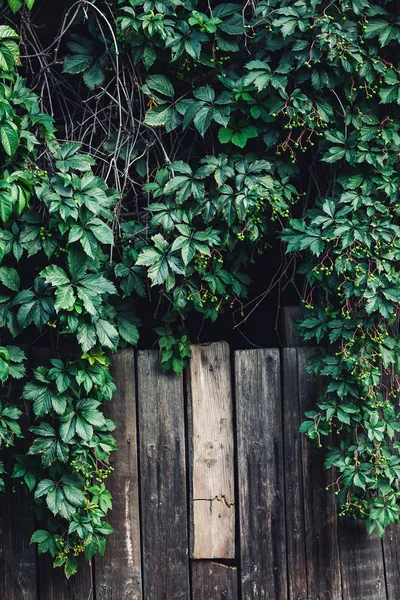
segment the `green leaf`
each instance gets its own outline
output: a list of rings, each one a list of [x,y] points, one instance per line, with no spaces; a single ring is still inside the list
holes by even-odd
[[[92,64],[93,60],[93,56],[89,56],[84,54],[76,54],[71,56],[67,56],[64,60],[63,72],[71,74],[75,74],[80,73],[88,69],[91,64]]]
[[[203,136],[209,127],[212,121],[214,114],[214,107],[204,106],[197,111],[193,121],[196,128],[199,133]]]
[[[77,435],[87,442],[90,441],[93,435],[93,427],[83,418],[77,415],[76,420],[76,435]]]
[[[230,142],[234,133],[235,132],[231,129],[226,127],[219,129],[218,134],[219,141],[224,144]]]
[[[0,40],[9,39],[19,40],[21,38],[20,37],[15,30],[8,26],[4,25],[0,25]]]
[[[0,193],[0,219],[5,223],[9,218],[12,212],[13,205],[11,199],[8,195]]]
[[[68,309],[74,306],[75,302],[75,297],[72,285],[68,285],[66,286],[62,286],[56,289],[55,300],[54,308],[58,313],[62,309]]]
[[[87,352],[96,345],[97,337],[96,332],[92,324],[81,323],[78,329],[77,339],[82,348],[83,352]]]
[[[173,111],[172,107],[159,106],[161,107],[156,107],[146,112],[144,123],[150,126],[156,127],[164,125],[168,123],[171,119],[173,115]]]
[[[3,285],[9,289],[17,292],[20,288],[20,278],[17,271],[13,268],[5,267],[0,267],[0,280]]]
[[[19,134],[18,129],[14,123],[9,121],[0,125],[0,136],[3,147],[6,153],[10,156],[14,155],[18,148],[19,144]]]
[[[168,78],[163,75],[151,75],[146,78],[146,83],[147,87],[154,91],[158,92],[167,97],[172,98],[174,97],[174,89]]]
[[[117,346],[119,337],[116,328],[112,324],[107,321],[103,319],[99,319],[99,320],[95,322],[95,328],[100,344],[108,348],[114,348]]]
[[[54,265],[50,265],[42,270],[40,274],[43,279],[48,283],[56,287],[66,284],[69,284],[70,282],[69,278],[63,269],[58,266]]]
[[[19,12],[18,11],[23,5],[23,0],[8,0],[8,4],[13,13]]]

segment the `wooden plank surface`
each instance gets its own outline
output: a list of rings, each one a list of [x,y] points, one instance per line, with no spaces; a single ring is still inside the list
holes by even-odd
[[[287,347],[294,348],[309,345],[309,343],[304,341],[299,334],[296,325],[297,321],[301,319],[303,315],[302,307],[298,305],[293,306],[285,306],[280,308],[280,325],[279,330],[283,347]]]
[[[26,494],[18,479],[11,479],[5,475],[5,492],[0,494],[0,597],[5,600],[37,600],[36,545],[30,545],[30,539],[34,530],[34,519],[30,509],[32,502],[31,495]],[[12,472],[14,462],[11,458],[14,453],[24,454],[28,448],[28,439],[16,440],[15,446],[7,452],[2,453],[1,458],[8,472]],[[22,390],[14,390],[12,405],[16,403],[23,412],[19,422],[23,433],[28,435],[27,430],[30,424],[30,404],[15,400]]]
[[[39,572],[39,581],[38,600],[93,600],[93,570],[91,564],[82,557],[79,561],[77,574],[73,575],[69,580],[66,579],[61,567],[53,568],[51,556],[45,555],[41,555],[38,560]]]
[[[237,579],[237,569],[207,560],[201,561],[193,560],[191,565],[192,575],[192,600],[238,600]]]
[[[383,540],[383,546],[387,594],[388,600],[398,600],[400,597],[400,525],[391,525],[386,531]]]
[[[189,598],[188,529],[187,514],[185,438],[184,421],[183,381],[181,376],[163,373],[160,366],[159,357],[157,351],[140,351],[138,355],[138,387],[140,463],[143,576],[143,595],[146,600],[176,600]]]
[[[137,416],[134,350],[126,349],[113,356],[112,371],[117,389],[111,401],[104,406],[106,416],[118,424],[114,434],[119,449],[112,455],[112,463],[115,470],[107,480],[107,486],[113,497],[113,509],[110,514],[110,522],[115,531],[107,540],[106,552],[104,558],[96,558],[96,600],[141,600],[142,594],[140,527],[138,474],[137,429]]]
[[[191,506],[193,539],[192,554],[193,558],[233,558],[235,554],[235,520],[233,414],[230,362],[230,352],[228,344],[222,342],[213,344],[192,346],[189,389],[192,445],[191,464],[192,493]]]
[[[282,379],[283,407],[283,429],[285,472],[285,489],[286,513],[288,575],[289,598],[307,598],[307,577],[303,490],[302,471],[301,436],[299,430],[301,418],[299,407],[298,370],[297,350],[293,348],[283,348],[282,356],[283,375]]]
[[[341,578],[337,526],[337,511],[335,497],[331,487],[328,492],[324,489],[333,481],[332,470],[326,471],[324,467],[324,454],[323,449],[318,448],[315,441],[310,441],[302,434],[303,484],[305,521],[308,589],[308,597],[323,600],[341,600]],[[319,390],[315,377],[307,371],[308,360],[316,351],[311,348],[299,348],[298,352],[298,370],[300,413],[300,419],[307,410],[315,409],[319,396]]]
[[[348,519],[344,520],[339,518],[338,522],[343,600],[386,600],[385,575],[382,548],[382,541],[376,534],[368,537],[365,521]]]
[[[238,462],[240,517],[241,581],[242,595],[246,600],[258,599],[278,600],[287,599],[287,578],[283,449],[279,351],[275,349],[249,350],[235,352],[236,409],[238,446],[237,450]]]

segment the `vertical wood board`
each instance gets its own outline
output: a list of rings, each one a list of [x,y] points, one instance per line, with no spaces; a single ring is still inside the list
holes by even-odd
[[[280,326],[279,330],[283,347],[295,348],[309,345],[309,343],[304,341],[299,334],[296,326],[296,322],[301,319],[303,314],[301,306],[297,305],[293,306],[285,306],[280,309]]]
[[[192,497],[191,501],[192,515],[193,547],[192,554],[193,558],[233,558],[235,553],[234,458],[233,423],[233,412],[229,346],[223,342],[214,344],[193,346],[190,367],[189,397],[190,401],[192,454],[191,459]]]
[[[107,486],[113,497],[113,509],[110,513],[110,522],[115,532],[108,539],[104,558],[96,558],[96,600],[142,600],[141,554],[138,473],[137,429],[134,350],[128,349],[119,352],[112,358],[112,371],[117,389],[111,401],[104,406],[106,416],[116,422],[117,426],[114,432],[118,448],[111,458],[115,470],[107,479]]]
[[[189,585],[188,538],[184,412],[183,385],[182,377],[162,372],[158,351],[139,351],[138,356],[138,383],[141,507],[143,567],[143,595],[146,600],[188,600],[190,592]]]
[[[192,575],[192,600],[238,600],[237,579],[237,569],[234,567],[230,567],[210,561],[201,561],[193,560],[191,565]]]
[[[285,599],[287,594],[286,532],[283,463],[283,450],[279,351],[274,349],[238,351],[235,354],[236,410],[237,419],[239,495],[240,511],[241,583],[243,598],[265,600]]]
[[[302,434],[303,485],[306,541],[308,592],[308,597],[323,600],[341,600],[341,577],[337,525],[337,508],[332,488],[324,489],[333,482],[332,470],[327,471],[324,467],[324,451],[316,445],[315,441],[310,441]],[[299,385],[300,419],[303,420],[306,411],[315,409],[319,398],[319,388],[315,376],[307,372],[308,360],[315,353],[315,349],[309,348],[301,348],[297,350],[298,356],[298,379]]]
[[[400,525],[391,525],[386,531],[383,540],[383,546],[385,570],[385,575],[388,600],[398,600],[400,597]]]
[[[386,600],[385,578],[382,547],[382,541],[376,534],[368,537],[365,521],[348,519],[344,521],[339,518],[338,522],[343,600]]]
[[[41,555],[38,562],[39,566],[39,589],[38,600],[93,600],[93,574],[92,563],[84,560],[83,556],[79,557],[77,573],[67,580],[61,567],[53,568],[53,563],[52,558],[48,555]]]
[[[301,419],[299,408],[298,371],[297,350],[293,348],[283,348],[282,353],[282,360],[283,424],[284,456],[285,466],[285,490],[286,512],[287,542],[288,576],[289,598],[307,598],[307,588],[306,552],[302,472],[301,435],[299,431]]]
[[[19,479],[10,479],[6,475],[5,480],[5,491],[0,494],[0,598],[10,600],[37,600],[37,576],[36,553],[35,545],[30,545],[30,539],[34,530],[34,519],[30,509],[32,502],[21,485]],[[26,453],[28,446],[25,440],[16,440],[16,445],[11,449],[12,453]],[[30,423],[29,408],[25,405],[25,413],[20,420],[21,430],[25,433]],[[12,471],[13,467],[12,461],[8,461],[2,454],[1,459],[5,464],[7,471]],[[20,408],[24,410],[24,405],[20,403]]]

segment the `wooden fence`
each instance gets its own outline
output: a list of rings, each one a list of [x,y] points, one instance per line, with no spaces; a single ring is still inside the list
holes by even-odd
[[[92,567],[83,562],[78,574],[66,582],[59,569],[53,570],[47,557],[37,557],[29,539],[35,524],[26,507],[28,502],[20,490],[1,499],[0,562],[0,600],[386,600],[400,599],[400,537],[398,528],[392,528],[383,540],[366,536],[364,523],[337,520],[334,494],[325,490],[333,475],[323,470],[323,455],[298,432],[303,413],[315,404],[319,385],[305,369],[311,348],[295,348],[231,351],[226,343],[194,346],[190,367],[184,377],[162,373],[156,351],[122,351],[112,359],[118,392],[107,406],[108,416],[116,421],[119,451],[115,453],[115,471],[108,479],[115,503],[109,520],[116,530],[109,539],[104,559],[94,559]]]

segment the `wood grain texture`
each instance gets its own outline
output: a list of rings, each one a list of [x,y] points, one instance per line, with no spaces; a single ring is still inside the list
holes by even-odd
[[[298,306],[285,306],[280,309],[280,326],[279,331],[283,347],[295,348],[309,345],[309,342],[305,342],[301,337],[297,331],[296,322],[303,317],[302,307],[297,305]]]
[[[332,487],[328,491],[324,490],[333,480],[332,472],[324,469],[324,451],[318,448],[314,441],[310,441],[302,434],[303,487],[304,501],[307,563],[308,597],[323,600],[341,600],[341,576],[339,552],[337,529],[337,509]],[[302,348],[297,350],[298,358],[298,370],[300,417],[308,410],[315,409],[319,396],[319,389],[315,377],[307,371],[308,358],[316,352],[311,348]]]
[[[34,530],[34,518],[30,511],[31,499],[25,492],[19,481],[5,477],[5,492],[0,494],[0,598],[10,600],[37,600],[36,550],[34,545],[30,545],[30,539]],[[30,424],[29,407],[18,403],[24,414],[20,420],[22,430],[25,434]],[[11,449],[12,453],[25,453],[27,449],[26,440],[16,440],[16,445]],[[8,472],[12,471],[13,463],[8,454],[1,456]]]
[[[190,404],[192,448],[191,457],[191,471],[192,489],[191,508],[193,537],[192,556],[196,558],[233,558],[235,554],[234,455],[233,424],[233,410],[229,347],[225,342],[212,344],[193,346],[190,366],[189,391]]]
[[[348,519],[344,520],[339,519],[338,522],[343,600],[386,600],[385,575],[382,548],[382,541],[377,535],[369,536],[366,531],[365,521]]]
[[[243,596],[246,600],[259,599],[271,600],[287,598],[287,580],[285,506],[283,466],[283,449],[279,351],[275,349],[249,350],[235,352],[236,409],[237,421],[237,440],[240,516],[241,582]]]
[[[183,384],[182,377],[163,373],[160,366],[159,356],[156,351],[140,351],[138,355],[139,439],[140,447],[140,465],[142,525],[143,581],[143,595],[146,600],[187,600],[189,596],[188,533],[187,510]]]
[[[302,418],[299,407],[298,372],[297,350],[293,348],[283,348],[282,353],[283,376],[282,381],[283,407],[283,429],[285,472],[285,489],[287,540],[288,579],[289,599],[307,598],[307,584],[306,551],[302,471],[301,436],[299,429]]]
[[[119,449],[112,455],[112,463],[115,470],[108,479],[107,486],[113,497],[113,509],[110,515],[110,522],[114,529],[114,533],[108,537],[105,556],[96,560],[96,600],[142,600],[141,554],[138,473],[137,428],[137,414],[135,380],[135,363],[133,350],[128,349],[119,352],[112,358],[112,371],[117,389],[111,401],[104,406],[106,416],[118,424],[114,434]]]
[[[237,579],[237,568],[231,567],[210,561],[201,561],[193,560],[191,565],[192,575],[192,600],[238,600]]]
[[[386,531],[383,540],[383,546],[387,594],[388,600],[398,600],[400,597],[400,525],[391,525]]]
[[[68,581],[65,577],[62,568],[53,568],[52,563],[52,558],[48,555],[43,555],[39,557],[39,587],[38,600],[93,600],[93,571],[89,562],[84,560],[82,556],[79,561],[77,574],[72,576]]]

